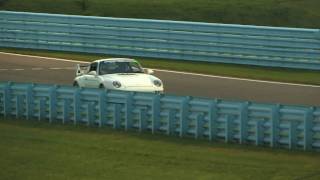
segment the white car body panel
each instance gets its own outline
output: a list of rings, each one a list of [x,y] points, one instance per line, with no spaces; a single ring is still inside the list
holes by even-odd
[[[83,87],[94,88],[98,88],[102,86],[107,89],[116,90],[130,91],[149,92],[163,92],[164,89],[162,81],[158,78],[152,75],[144,73],[125,73],[105,74],[99,75],[99,72],[93,73],[95,72],[88,72],[90,67],[88,67],[77,65],[77,70],[76,74],[77,76],[74,81],[78,86]],[[133,62],[137,63],[137,61],[131,59],[119,58],[113,58],[111,59],[104,59],[95,61],[91,63],[98,63],[97,71],[99,71],[99,63],[104,61],[113,62]],[[115,81],[121,84],[121,87],[115,87],[113,84]],[[160,86],[155,84],[155,81],[160,82]],[[152,72],[152,70],[147,70],[148,72]]]

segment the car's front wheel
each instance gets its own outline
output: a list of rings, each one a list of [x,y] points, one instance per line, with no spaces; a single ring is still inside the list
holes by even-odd
[[[101,89],[105,89],[105,88],[103,84],[100,84],[99,87]]]
[[[79,85],[77,81],[76,80],[73,84],[74,87],[79,87]]]

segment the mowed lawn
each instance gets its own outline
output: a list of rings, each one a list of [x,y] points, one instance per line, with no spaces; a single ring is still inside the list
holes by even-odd
[[[211,143],[204,141],[197,141],[190,139],[183,139],[161,135],[141,134],[134,132],[115,131],[108,128],[90,128],[81,126],[63,125],[23,120],[8,120],[0,119],[0,180],[29,179],[102,179],[208,179],[282,179],[320,179],[320,153],[302,152],[293,152],[284,150],[225,144],[219,143]]]
[[[195,21],[219,23],[238,24],[264,25],[271,26],[300,27],[315,28],[320,28],[320,13],[319,9],[320,5],[320,0],[222,0],[157,0],[53,0],[29,0],[25,1],[17,0],[0,0],[0,10],[39,12],[66,14],[74,14],[96,16],[121,17],[156,19],[182,20],[187,21]]]

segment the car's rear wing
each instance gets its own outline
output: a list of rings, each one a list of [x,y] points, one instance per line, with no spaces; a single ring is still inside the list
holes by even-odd
[[[77,64],[76,67],[76,76],[80,76],[87,73],[88,71],[89,65],[85,65]]]

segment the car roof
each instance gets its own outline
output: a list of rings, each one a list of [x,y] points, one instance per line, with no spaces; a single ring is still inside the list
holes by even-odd
[[[128,58],[108,58],[106,59],[101,59],[93,61],[94,62],[98,62],[98,63],[103,61],[114,62],[136,62],[136,60]]]

